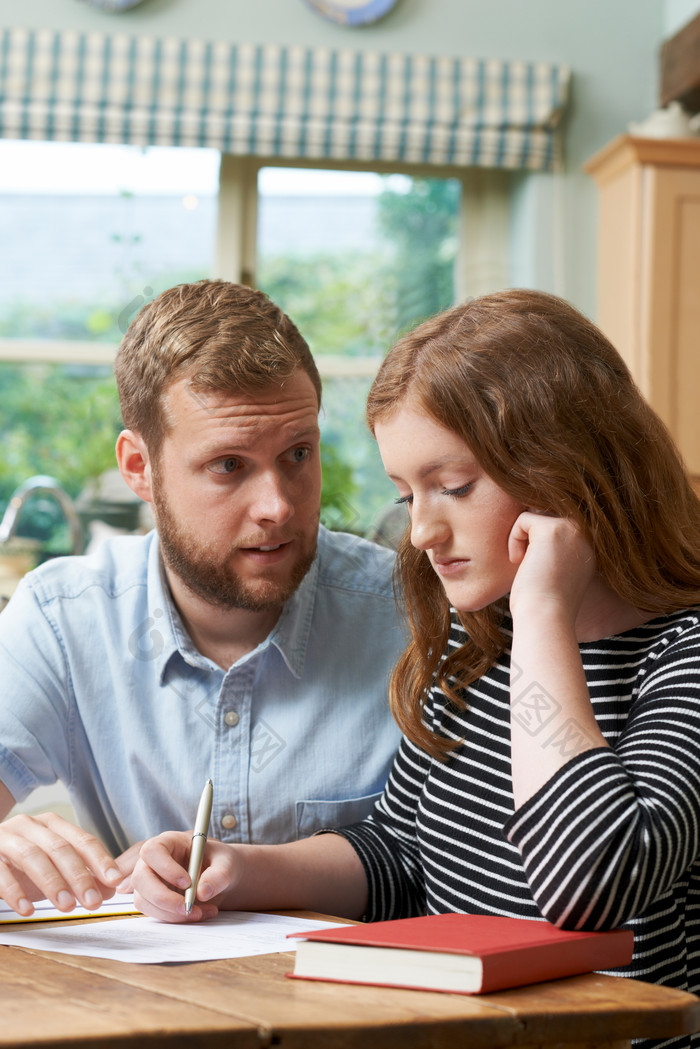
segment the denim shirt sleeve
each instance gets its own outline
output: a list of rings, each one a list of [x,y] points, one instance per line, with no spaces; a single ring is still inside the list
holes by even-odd
[[[22,800],[39,785],[53,783],[59,777],[67,782],[70,778],[69,728],[70,716],[70,684],[61,644],[30,587],[24,579],[0,617],[0,671],[3,699],[0,705],[0,777],[17,801]],[[41,653],[41,659],[36,658],[37,651]]]

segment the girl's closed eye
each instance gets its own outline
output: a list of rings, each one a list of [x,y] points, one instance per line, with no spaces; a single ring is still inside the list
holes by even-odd
[[[457,488],[451,489],[443,488],[441,494],[447,496],[458,498],[466,496],[471,490],[474,482],[470,482]],[[413,495],[410,494],[398,497],[393,502],[398,505],[407,504],[411,504],[413,500]]]

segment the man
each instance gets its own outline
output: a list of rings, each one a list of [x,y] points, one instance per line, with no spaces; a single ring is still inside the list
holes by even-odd
[[[45,896],[66,911],[77,901],[87,906],[131,873],[140,841],[168,828],[191,829],[201,788],[209,776],[215,783],[212,836],[228,842],[283,842],[362,817],[381,791],[399,738],[386,699],[389,674],[405,641],[396,610],[391,581],[393,554],[357,538],[319,527],[321,479],[318,418],[322,385],[308,346],[290,320],[263,293],[221,281],[202,281],[168,290],[140,311],[121,344],[115,367],[125,429],[116,443],[119,469],[131,489],[152,506],[157,530],[147,536],[110,539],[93,557],[60,559],[29,573],[0,619],[0,817],[39,784],[64,781],[83,831],[52,815],[14,817],[0,826],[0,895],[21,913],[31,912],[30,899]]]

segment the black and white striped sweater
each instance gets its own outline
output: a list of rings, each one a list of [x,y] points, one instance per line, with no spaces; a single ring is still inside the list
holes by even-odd
[[[700,608],[657,618],[640,628],[580,648],[596,718],[610,748],[597,748],[574,757],[514,815],[510,762],[509,650],[483,678],[466,691],[467,710],[457,712],[435,686],[426,701],[425,720],[434,729],[463,741],[446,762],[433,759],[404,739],[384,794],[371,817],[342,831],[360,855],[370,883],[367,921],[451,911],[543,918],[564,927],[590,930],[628,926],[636,933],[633,964],[615,972],[696,992],[700,991],[700,865],[697,861],[700,829]],[[454,616],[450,639],[451,649],[464,643],[465,631]],[[668,1046],[700,1045],[699,1039],[674,1039]]]

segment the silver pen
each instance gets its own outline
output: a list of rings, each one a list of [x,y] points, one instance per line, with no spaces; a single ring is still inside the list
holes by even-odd
[[[190,887],[186,890],[185,895],[186,914],[189,915],[196,898],[198,884],[211,814],[213,797],[213,785],[212,780],[208,779],[201,794],[194,827],[188,871],[191,881]]]

